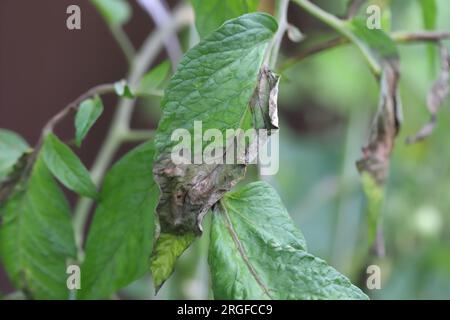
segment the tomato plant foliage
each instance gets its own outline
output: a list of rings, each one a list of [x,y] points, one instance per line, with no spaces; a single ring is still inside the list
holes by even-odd
[[[215,129],[224,134],[230,129],[256,129],[279,130],[276,114],[279,76],[266,64],[288,28],[285,21],[257,11],[259,1],[191,0],[200,42],[186,52],[169,81],[170,63],[166,61],[131,82],[119,81],[86,93],[47,124],[37,145],[32,149],[18,134],[0,129],[0,256],[2,263],[14,285],[28,297],[36,299],[105,299],[150,272],[156,289],[161,288],[174,271],[178,258],[199,237],[209,236],[208,259],[214,297],[218,299],[367,299],[366,295],[348,279],[323,260],[309,253],[302,233],[294,223],[276,191],[268,183],[259,181],[235,187],[245,174],[248,164],[176,164],[170,154],[177,143],[170,138],[175,130],[182,129],[191,134],[204,150],[207,145],[203,138],[195,136],[194,122],[202,122],[202,130]],[[400,78],[399,57],[395,41],[383,30],[369,30],[361,19],[340,20],[306,0],[292,0],[306,11],[329,25],[362,52],[380,85],[379,107],[368,143],[358,164],[368,201],[369,217],[369,243],[374,241],[384,196],[383,187],[387,178],[389,159],[401,122],[401,107],[398,84]],[[100,183],[97,170],[89,171],[75,153],[72,142],[66,143],[52,133],[56,122],[75,108],[75,146],[79,147],[103,112],[102,94],[114,93],[123,101],[131,101],[139,96],[154,95],[165,86],[161,104],[162,115],[153,138],[130,151],[113,165]],[[124,0],[109,1],[91,0],[111,28],[117,32],[132,16],[131,6]],[[74,224],[63,188],[96,204],[90,227],[74,230],[81,205],[75,209]],[[81,266],[82,288],[71,293],[66,284],[66,267],[72,264]],[[434,29],[436,10],[434,1],[422,1],[425,27]],[[447,92],[448,70],[444,62],[441,78],[434,89],[442,100]],[[142,136],[124,127],[116,135],[121,139]],[[203,219],[207,213],[211,216],[210,235],[203,235]],[[433,116],[439,107],[433,104]]]

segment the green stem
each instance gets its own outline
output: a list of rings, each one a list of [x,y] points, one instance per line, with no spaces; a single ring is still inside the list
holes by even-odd
[[[113,36],[120,47],[129,65],[131,65],[133,62],[135,55],[136,54],[135,49],[131,41],[121,26],[111,26],[110,29]]]

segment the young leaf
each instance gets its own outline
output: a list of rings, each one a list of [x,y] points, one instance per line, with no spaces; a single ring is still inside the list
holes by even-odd
[[[367,299],[366,295],[346,278],[322,260],[306,252],[306,247],[302,234],[294,225],[276,192],[267,183],[257,182],[248,185],[239,191],[227,194],[214,208],[209,255],[213,291],[215,299]]]
[[[165,233],[160,234],[151,259],[151,269],[154,286],[157,292],[174,271],[175,264],[177,260],[181,255],[192,243],[195,239],[195,235],[192,233],[187,233],[183,235],[176,235]]]
[[[116,94],[120,97],[124,97],[132,99],[136,98],[135,97],[130,88],[125,80],[122,80],[115,83],[115,90]]]
[[[70,217],[70,209],[64,195],[55,182],[45,164],[41,153],[38,158],[33,168],[29,179],[21,190],[15,192],[1,209],[3,221],[0,231],[0,257],[9,276],[15,285],[34,299],[69,299],[69,293],[66,283],[67,278],[66,269],[67,260],[76,258],[76,251],[73,232]]]
[[[170,72],[171,68],[170,61],[166,60],[154,68],[145,75],[142,79],[140,84],[139,93],[146,93],[155,90],[157,90],[168,76]]]
[[[75,118],[76,138],[76,144],[79,148],[81,146],[82,142],[91,128],[97,120],[101,115],[103,111],[103,105],[101,100],[98,96],[93,99],[89,99],[82,102],[79,107]]]
[[[109,25],[114,26],[122,25],[128,21],[131,16],[132,12],[131,7],[126,0],[91,0],[91,1]]]
[[[8,176],[17,162],[24,153],[29,150],[29,147],[25,140],[15,133],[8,130],[0,129],[0,184]]]
[[[106,176],[100,195],[100,200],[88,235],[85,252],[85,259],[82,266],[83,274],[83,285],[79,297],[86,299],[107,298],[116,291],[144,275],[149,269],[149,257],[151,253],[154,227],[154,213],[159,193],[158,188],[153,180],[151,167],[154,155],[154,147],[152,142],[148,142],[134,149],[113,166]]]
[[[253,12],[257,10],[260,0],[241,0],[237,1],[211,0],[206,1],[204,0],[191,0],[195,11],[196,19],[196,28],[202,39],[218,28],[226,21],[240,16],[244,14]]]
[[[54,134],[50,133],[45,139],[43,146],[43,158],[47,166],[54,176],[65,186],[69,189],[79,194],[93,199],[97,198],[97,192],[95,184],[92,181],[89,173],[80,160],[69,147],[60,141]]]

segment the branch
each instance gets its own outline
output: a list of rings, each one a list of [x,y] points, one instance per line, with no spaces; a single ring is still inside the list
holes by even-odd
[[[320,43],[304,50],[294,57],[286,60],[281,66],[278,71],[282,72],[309,57],[322,52],[345,44],[350,44],[349,40],[343,37],[339,37]],[[450,32],[430,31],[431,32],[423,31],[417,32],[395,32],[391,33],[391,38],[395,41],[400,44],[409,44],[417,42],[436,42],[436,44],[441,41],[450,39]]]

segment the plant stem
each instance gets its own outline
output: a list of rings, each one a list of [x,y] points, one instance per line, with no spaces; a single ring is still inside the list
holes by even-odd
[[[171,20],[166,25],[152,33],[144,42],[143,46],[136,55],[131,67],[127,81],[129,85],[132,89],[138,86],[140,80],[145,73],[156,58],[162,47],[166,38],[179,30],[182,26],[187,25],[193,20],[193,13],[189,6],[183,5],[176,9]],[[123,142],[127,141],[126,137],[130,134],[130,123],[134,108],[135,101],[127,98],[121,98],[118,104],[117,110],[114,116],[105,140],[97,156],[91,169],[91,175],[94,183],[99,186],[107,169],[110,165],[115,154],[118,149]],[[84,258],[83,245],[84,232],[89,213],[93,203],[91,199],[81,198],[75,208],[73,221],[75,232],[75,239],[78,250],[78,257],[80,263]]]
[[[132,64],[136,53],[134,47],[129,38],[121,26],[111,26],[110,29],[113,36],[116,41],[120,47],[128,63],[128,66]]]
[[[277,62],[282,40],[286,31],[288,26],[287,15],[288,8],[289,4],[289,0],[277,0],[277,7],[276,11],[278,23],[278,29],[276,33],[272,42],[270,50],[268,50],[269,56],[268,55],[269,65],[270,69],[274,69]]]

